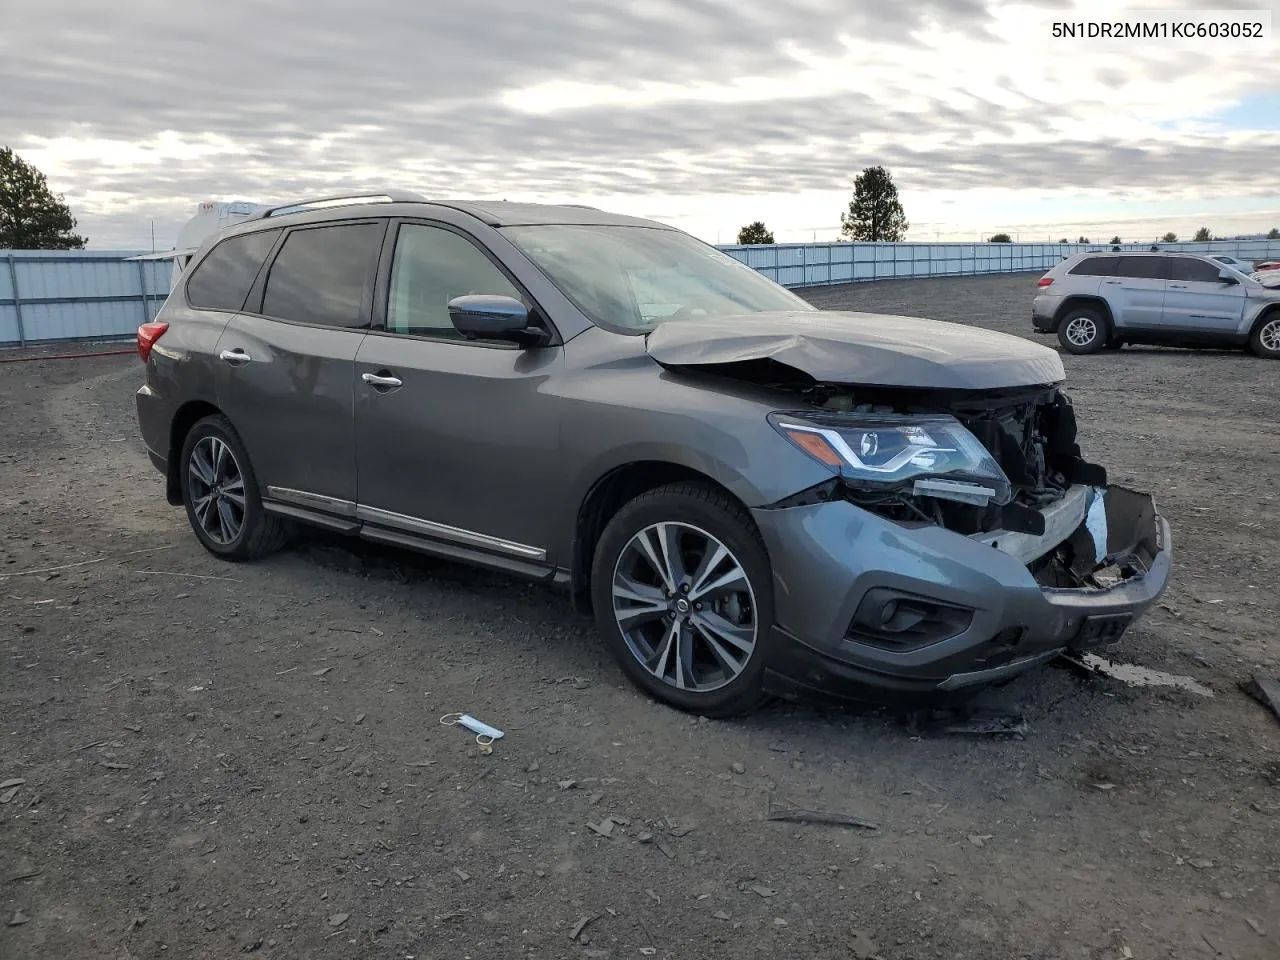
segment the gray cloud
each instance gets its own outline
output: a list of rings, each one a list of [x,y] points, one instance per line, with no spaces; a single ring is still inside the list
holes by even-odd
[[[872,162],[890,165],[903,188],[940,190],[998,186],[1046,189],[1102,183],[1180,188],[1192,182],[1240,191],[1248,172],[1267,168],[1277,143],[1227,148],[1218,140],[1183,137],[1178,143],[1065,140],[1020,146],[1017,131],[1073,119],[1072,104],[1034,102],[994,63],[992,86],[1021,106],[1003,106],[974,96],[964,107],[943,102],[945,91],[888,79],[869,91],[760,102],[668,102],[624,109],[593,107],[532,116],[501,105],[501,92],[553,80],[609,84],[727,81],[742,76],[781,77],[796,68],[787,47],[838,57],[841,35],[892,44],[902,59],[931,56],[912,35],[933,23],[980,39],[994,23],[986,0],[570,0],[538,5],[522,0],[426,0],[416,5],[393,0],[269,0],[231,0],[181,7],[157,0],[133,0],[125,6],[92,0],[4,0],[10,9],[0,43],[0,135],[20,151],[35,138],[63,137],[145,143],[167,132],[219,138],[229,151],[157,163],[76,160],[56,186],[71,198],[126,194],[117,211],[81,219],[96,244],[142,240],[145,220],[156,216],[169,238],[195,201],[206,197],[268,199],[399,184],[437,195],[474,196],[598,193],[662,196],[846,189],[852,172]],[[1117,63],[1096,77],[1110,88],[1160,79],[1154,68]],[[928,133],[941,145],[913,149],[913,136]],[[1196,69],[1190,54],[1164,67]],[[1065,8],[1065,0],[1043,0],[1044,8]],[[928,112],[906,108],[923,97]]]

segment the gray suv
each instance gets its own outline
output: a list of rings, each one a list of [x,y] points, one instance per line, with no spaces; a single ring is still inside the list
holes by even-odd
[[[1247,346],[1260,357],[1280,358],[1280,289],[1270,289],[1210,255],[1164,252],[1134,253],[1080,253],[1063,260],[1039,280],[1032,308],[1033,328],[1044,333],[1056,333],[1063,348],[1074,354],[1087,354],[1129,343],[1190,347]]]
[[[395,193],[271,209],[208,240],[137,343],[146,368],[136,407],[149,455],[204,548],[228,561],[256,559],[281,546],[299,522],[558,584],[595,618],[602,639],[631,680],[662,702],[713,716],[748,711],[766,696],[896,697],[968,691],[1031,669],[1065,650],[1110,645],[1164,591],[1170,568],[1171,534],[1150,496],[1108,484],[1105,469],[1083,459],[1059,354],[1021,338],[923,319],[821,311],[707,244],[663,225],[581,207],[433,201]]]

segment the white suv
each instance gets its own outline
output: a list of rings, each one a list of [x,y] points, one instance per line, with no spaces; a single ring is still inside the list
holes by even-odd
[[[1280,289],[1270,288],[1207,255],[1161,252],[1139,253],[1081,253],[1063,260],[1039,280],[1032,309],[1034,329],[1046,333],[1056,333],[1063,348],[1074,354],[1085,354],[1132,343],[1187,347],[1246,345],[1261,357],[1280,358]]]

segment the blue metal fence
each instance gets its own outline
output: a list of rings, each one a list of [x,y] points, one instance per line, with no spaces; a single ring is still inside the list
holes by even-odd
[[[726,245],[720,249],[780,284],[791,287],[814,286],[895,278],[953,276],[1047,270],[1064,258],[1079,252],[1112,250],[1112,244],[1046,243],[834,243],[820,244]],[[1280,239],[1157,244],[1162,251],[1207,252],[1249,260],[1280,259]],[[1121,250],[1148,251],[1152,244],[1120,244]]]
[[[105,340],[131,338],[140,324],[154,318],[169,291],[172,266],[169,261],[128,261],[139,252],[52,251],[0,251],[0,346],[20,346],[70,340]]]
[[[169,261],[127,261],[138,252],[46,251],[0,251],[0,347],[29,345],[69,340],[105,340],[133,338],[138,325],[154,318],[169,291],[172,266]],[[834,243],[721,246],[723,251],[786,287],[804,287],[895,278],[936,277],[1047,270],[1066,256],[1079,252],[1111,250],[1111,244],[990,243]],[[1280,259],[1280,239],[1159,244],[1162,250],[1218,253],[1249,260]],[[1124,244],[1122,250],[1149,250],[1150,244]]]

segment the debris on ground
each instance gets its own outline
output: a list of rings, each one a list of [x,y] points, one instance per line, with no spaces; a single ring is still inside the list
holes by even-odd
[[[738,775],[745,774],[746,770],[745,765],[736,761],[731,764],[731,769],[733,773]]]
[[[770,802],[766,820],[789,822],[831,825],[873,830],[879,829],[879,825],[875,822],[851,815],[830,812],[806,810],[787,807]]]
[[[717,910],[712,914],[713,918],[723,921],[727,921],[731,920],[731,914],[723,910]]]
[[[471,879],[470,875],[461,869],[456,867],[452,870],[458,877],[461,882],[467,882]]]
[[[340,927],[348,921],[350,917],[350,913],[335,913],[329,917],[329,925],[333,927]]]
[[[984,835],[970,834],[966,837],[973,846],[981,848],[985,846],[986,841],[992,839],[994,835]]]
[[[1251,678],[1240,685],[1242,690],[1257,701],[1271,710],[1278,720],[1280,720],[1280,682],[1254,674]]]
[[[570,941],[576,941],[588,925],[600,916],[600,914],[583,916],[574,926],[570,932],[569,937]]]
[[[1017,714],[1001,713],[980,713],[938,723],[934,728],[934,732],[962,735],[997,736],[1025,736],[1029,731],[1029,724],[1023,716]]]
[[[30,879],[40,875],[43,871],[41,868],[37,868],[28,858],[21,859],[8,877],[10,881],[15,882]]]
[[[7,804],[12,801],[26,782],[23,778],[13,778],[0,783],[0,804]]]
[[[22,910],[15,910],[15,911],[9,920],[7,925],[11,927],[19,926],[29,922],[29,917],[24,914]]]
[[[624,818],[610,816],[597,823],[588,822],[587,827],[597,834],[603,837],[610,837],[616,827],[622,826],[626,826],[630,821]]]
[[[1085,676],[1102,676],[1117,680],[1134,687],[1171,687],[1188,691],[1209,698],[1214,697],[1214,691],[1188,676],[1171,674],[1131,664],[1117,663],[1096,654],[1089,653],[1081,655],[1066,653],[1060,655],[1056,660],[1072,667]]]
[[[1265,929],[1256,921],[1250,917],[1245,917],[1244,920],[1258,936],[1265,937],[1266,935]]]
[[[776,896],[776,891],[772,888],[758,884],[750,885],[748,889],[763,898],[770,898]]]

